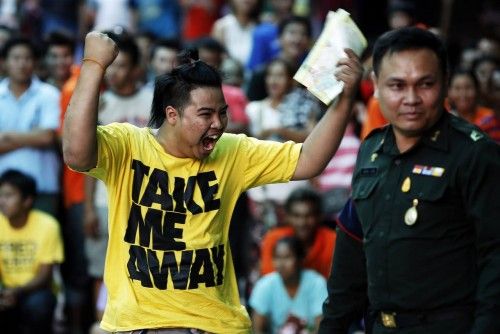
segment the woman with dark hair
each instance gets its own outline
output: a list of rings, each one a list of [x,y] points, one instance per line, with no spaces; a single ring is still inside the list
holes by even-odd
[[[327,297],[326,280],[318,272],[302,268],[302,261],[305,255],[300,240],[292,236],[288,236],[281,239],[276,243],[273,254],[273,261],[276,271],[266,275],[258,280],[252,292],[249,303],[253,310],[252,317],[253,326],[255,334],[268,333],[291,333],[295,334],[316,333],[322,314],[322,304]]]
[[[477,79],[471,71],[461,70],[456,70],[451,76],[448,91],[448,102],[451,109],[451,112],[463,118],[469,122],[481,128],[481,129],[489,134],[488,131],[491,127],[490,121],[491,122],[495,121],[495,114],[493,110],[479,105],[479,101],[480,85]]]

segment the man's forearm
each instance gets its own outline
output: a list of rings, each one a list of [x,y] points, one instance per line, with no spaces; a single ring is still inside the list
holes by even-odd
[[[98,101],[101,82],[105,71],[93,62],[85,62],[82,66],[81,73],[76,87],[65,115],[63,134],[63,152],[65,162],[71,167],[77,170],[87,170],[95,166],[96,162],[97,148],[96,134]]]
[[[325,114],[315,127],[304,142],[298,164],[298,166],[308,166],[304,169],[297,169],[293,179],[306,179],[316,176],[322,172],[337,150],[343,137],[347,125],[351,116],[352,107],[354,103],[353,97],[347,96],[342,96],[335,107],[330,106]]]
[[[5,153],[21,148],[25,147],[29,147],[42,148],[49,147],[55,144],[55,131],[50,129],[38,129],[30,132],[25,133],[13,132],[5,132],[0,135],[0,153]]]

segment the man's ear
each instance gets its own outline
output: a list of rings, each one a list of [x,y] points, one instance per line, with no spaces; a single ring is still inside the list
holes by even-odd
[[[377,83],[377,79],[375,74],[374,71],[372,71],[370,76],[373,84],[374,90],[373,96],[378,99],[379,95]]]
[[[165,115],[167,122],[171,125],[175,125],[178,121],[180,117],[180,115],[177,109],[171,106],[167,106],[165,109]]]
[[[23,207],[27,210],[31,210],[34,204],[35,199],[34,198],[33,196],[27,196],[23,201]]]

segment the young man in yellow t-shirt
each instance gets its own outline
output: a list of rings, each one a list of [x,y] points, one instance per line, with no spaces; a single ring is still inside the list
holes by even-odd
[[[108,190],[109,212],[109,242],[106,257],[104,280],[108,290],[107,305],[101,325],[107,331],[128,333],[162,328],[161,333],[191,333],[195,330],[213,333],[249,333],[251,326],[247,312],[240,303],[228,239],[229,222],[238,196],[246,189],[264,184],[309,178],[318,175],[330,160],[341,140],[350,115],[355,93],[361,74],[361,65],[352,50],[346,50],[347,57],[339,61],[337,78],[344,82],[344,90],[335,107],[331,107],[303,144],[270,142],[224,132],[227,125],[227,106],[221,88],[221,79],[218,72],[203,62],[186,58],[184,64],[156,80],[150,124],[153,129],[115,123],[97,127],[97,107],[100,84],[107,66],[116,58],[117,48],[113,41],[104,34],[92,32],[87,35],[80,78],[66,115],[63,144],[65,162],[73,169],[85,172],[104,181]]]
[[[54,218],[47,214],[32,208],[36,193],[36,184],[33,178],[15,170],[9,170],[0,176],[0,280],[1,284],[0,297],[0,321],[2,332],[9,333],[51,333],[52,319],[56,303],[56,299],[51,289],[51,282],[53,266],[63,261],[63,247],[58,223]]]

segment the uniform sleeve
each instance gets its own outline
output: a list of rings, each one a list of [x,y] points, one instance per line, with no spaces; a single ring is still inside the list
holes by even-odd
[[[500,202],[498,198],[498,191],[500,187],[500,147],[489,140],[484,143],[477,143],[474,151],[462,175],[462,181],[465,186],[462,191],[467,211],[474,221],[476,228],[476,236],[478,279],[476,294],[477,304],[475,314],[475,321],[472,333],[500,333]]]
[[[362,243],[350,236],[341,229],[338,229],[332,271],[327,282],[328,296],[323,306],[323,316],[318,333],[322,334],[343,333],[347,333],[350,325],[354,322],[362,318],[367,308],[367,279],[365,258],[363,250]]]

